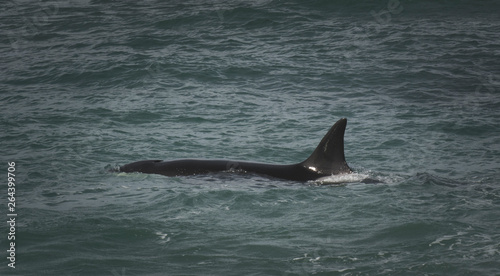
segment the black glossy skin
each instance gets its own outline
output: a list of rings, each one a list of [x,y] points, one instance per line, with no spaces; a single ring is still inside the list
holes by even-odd
[[[231,171],[249,172],[287,180],[303,181],[314,180],[320,177],[330,175],[328,174],[319,174],[307,169],[300,164],[282,165],[259,163],[225,160],[211,160],[189,159],[182,159],[178,160],[167,161],[157,160],[148,160],[131,163],[120,167],[120,172],[137,172],[159,174],[167,176],[182,176],[189,175],[206,174],[214,172]]]
[[[119,172],[137,172],[153,174],[159,174],[167,176],[176,176],[205,174],[214,172],[231,171],[240,171],[254,173],[287,180],[302,181],[315,180],[322,177],[339,174],[346,174],[352,172],[345,160],[344,151],[343,138],[347,122],[347,119],[342,119],[335,123],[319,144],[310,157],[301,163],[286,165],[280,165],[227,160],[214,160],[184,159],[167,161],[157,160],[148,160],[140,161],[124,165],[119,168]]]

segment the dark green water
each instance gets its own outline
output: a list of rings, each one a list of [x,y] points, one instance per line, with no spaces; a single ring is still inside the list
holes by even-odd
[[[0,8],[0,153],[4,175],[0,211],[8,222],[8,162],[15,162],[16,227],[15,232],[15,269],[9,267],[9,223],[0,226],[1,275],[500,275],[500,57],[500,4],[495,1],[244,1],[95,1],[75,0],[43,2],[10,0]],[[144,159],[206,158],[247,160],[274,163],[295,163],[307,158],[336,119],[348,117],[344,151],[349,165],[357,171],[350,184],[332,185],[283,181],[243,174],[224,174],[171,178],[155,175],[108,173],[109,168]],[[358,182],[365,176],[382,181],[375,185]]]

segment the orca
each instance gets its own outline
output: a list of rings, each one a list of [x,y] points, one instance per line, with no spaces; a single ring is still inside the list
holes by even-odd
[[[279,179],[298,181],[306,181],[315,180],[332,175],[349,174],[353,172],[345,160],[344,151],[344,135],[347,123],[347,118],[342,118],[334,124],[323,138],[312,154],[304,161],[299,163],[282,165],[228,160],[183,159],[166,161],[160,160],[147,160],[130,163],[119,167],[118,171],[128,173],[133,172],[137,172],[149,174],[158,174],[168,176],[181,176],[205,174],[216,172],[242,172],[253,173]]]

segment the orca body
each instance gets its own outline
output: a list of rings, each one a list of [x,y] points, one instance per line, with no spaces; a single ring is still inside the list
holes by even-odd
[[[205,174],[216,172],[231,171],[239,171],[258,174],[282,179],[298,181],[304,181],[315,180],[327,176],[352,173],[352,171],[346,163],[344,153],[344,134],[347,122],[347,119],[343,118],[335,123],[321,141],[309,158],[302,162],[295,164],[284,165],[225,160],[214,160],[184,159],[167,161],[159,160],[148,160],[140,161],[124,165],[119,168],[119,172],[138,172],[152,174],[159,174],[167,176],[179,176]]]

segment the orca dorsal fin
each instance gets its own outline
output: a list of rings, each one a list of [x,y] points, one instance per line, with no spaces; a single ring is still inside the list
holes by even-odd
[[[334,124],[328,132],[323,138],[312,154],[304,161],[299,164],[308,169],[324,175],[335,174],[340,174],[351,173],[352,171],[346,163],[344,153],[344,134],[347,123],[347,118],[342,118]]]

